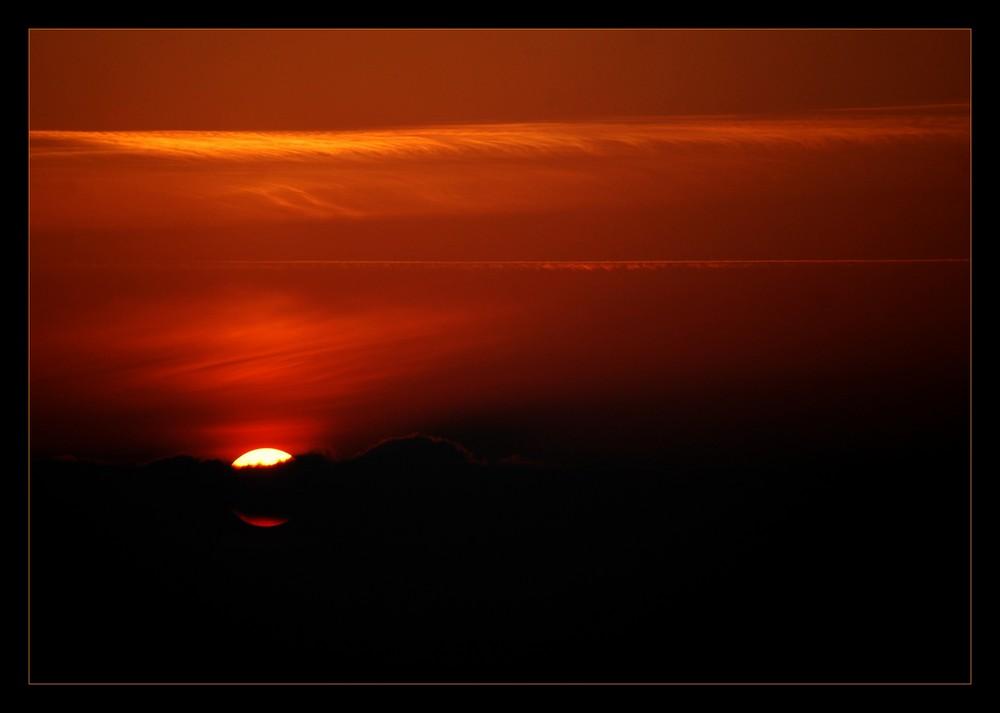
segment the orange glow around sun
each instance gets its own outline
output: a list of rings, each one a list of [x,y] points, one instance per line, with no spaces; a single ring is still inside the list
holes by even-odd
[[[262,452],[356,454],[391,435],[434,432],[498,453],[631,453],[676,442],[678,423],[707,434],[722,426],[695,426],[691,418],[750,386],[775,395],[793,372],[810,384],[854,375],[911,373],[900,365],[966,343],[971,122],[968,30],[653,30],[32,30],[30,40],[29,193],[31,454],[142,463],[180,453],[231,462],[234,469],[275,466]]]
[[[264,467],[271,466],[291,460],[292,458],[291,454],[281,450],[272,448],[260,448],[246,452],[233,461],[232,466],[238,469],[249,467]]]

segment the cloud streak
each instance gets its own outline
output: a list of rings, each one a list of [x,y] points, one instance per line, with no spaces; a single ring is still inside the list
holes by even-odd
[[[212,271],[219,270],[254,270],[311,268],[401,270],[453,270],[468,271],[515,270],[549,272],[565,271],[576,272],[651,271],[679,269],[735,269],[810,266],[887,266],[969,264],[970,259],[960,257],[937,257],[933,258],[816,258],[760,259],[602,260],[316,260],[204,260],[187,263],[85,263],[68,266],[68,269],[88,271],[132,269],[145,271],[158,269],[173,270],[182,269]]]
[[[163,439],[178,434],[178,446],[195,431],[214,452],[228,454],[227,448],[249,448],[256,442],[277,438],[301,450],[320,440],[334,415],[345,419],[367,397],[399,388],[422,375],[439,360],[453,358],[483,338],[469,333],[470,314],[460,309],[390,306],[348,311],[312,304],[305,297],[268,292],[258,295],[225,291],[196,299],[174,297],[174,302],[149,299],[116,308],[113,317],[99,308],[53,330],[36,327],[32,335],[33,407],[44,415],[62,403],[105,404],[101,409],[124,421],[156,420]],[[73,383],[58,385],[68,375]]]
[[[655,270],[681,268],[703,269],[811,265],[895,265],[969,263],[968,258],[915,258],[847,259],[843,258],[791,259],[621,260],[278,260],[201,262],[197,267],[333,267],[350,268],[354,267],[481,270],[504,269],[550,271],[577,271],[581,272]]]
[[[30,212],[34,256],[64,262],[70,245],[85,260],[192,256],[226,258],[600,258],[884,256],[950,256],[956,253],[937,244],[916,254],[891,236],[942,235],[961,223],[967,207],[969,116],[965,106],[837,112],[783,117],[687,117],[412,127],[389,130],[318,132],[33,132],[31,137]],[[823,249],[799,251],[794,245],[826,240]],[[231,229],[240,239],[215,237]]]
[[[104,155],[139,156],[186,161],[203,160],[232,161],[292,161],[443,158],[554,155],[606,155],[684,145],[790,144],[818,148],[845,142],[858,143],[967,138],[969,130],[968,107],[917,108],[911,112],[867,110],[834,112],[802,117],[659,117],[631,120],[448,125],[392,129],[323,132],[173,131],[119,131],[113,132],[31,131],[31,155],[35,158],[91,157]]]

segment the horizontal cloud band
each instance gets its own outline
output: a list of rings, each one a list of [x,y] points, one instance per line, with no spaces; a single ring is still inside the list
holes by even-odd
[[[630,149],[649,150],[658,146],[686,145],[790,144],[819,147],[837,142],[880,142],[929,139],[968,139],[970,114],[966,105],[903,110],[835,112],[804,117],[692,117],[631,120],[460,125],[330,132],[162,131],[117,131],[113,132],[31,131],[31,155],[35,158],[112,154],[179,159],[208,159],[238,161],[391,158],[411,158],[556,154],[604,155]]]

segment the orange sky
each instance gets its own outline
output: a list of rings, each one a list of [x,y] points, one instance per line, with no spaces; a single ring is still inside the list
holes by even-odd
[[[613,408],[619,449],[658,449],[683,412],[717,425],[727,418],[694,405],[753,383],[778,385],[791,374],[886,376],[892,358],[939,371],[964,348],[969,218],[969,35],[966,31],[34,31],[30,35],[30,185],[32,446],[40,453],[142,458],[178,453],[231,458],[249,447],[345,452],[402,432],[431,431],[500,452],[571,451],[588,442]],[[870,263],[715,263],[731,260],[876,260]],[[789,409],[810,392],[785,394]],[[698,266],[643,262],[701,260]]]
[[[445,123],[566,120],[616,116],[790,112],[821,109],[968,102],[970,33],[964,30],[774,31],[541,30],[141,31],[34,31],[30,35],[31,129],[96,130],[196,129],[203,130],[328,130]]]

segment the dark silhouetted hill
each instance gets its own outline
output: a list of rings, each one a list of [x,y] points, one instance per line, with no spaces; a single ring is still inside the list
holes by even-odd
[[[310,453],[272,472],[238,475],[225,463],[178,457],[132,467],[37,459],[32,463],[32,676],[39,681],[653,680],[658,681],[822,680],[963,680],[967,643],[967,492],[961,476],[962,441],[859,452],[790,454],[779,462],[672,460],[659,465],[562,467],[479,460],[458,444],[425,435],[385,441],[354,458],[338,462]],[[245,503],[281,510],[289,522],[274,528],[251,528],[233,513]]]

